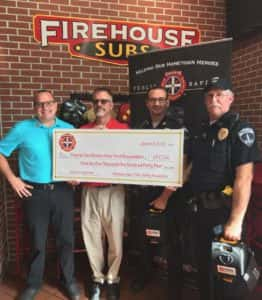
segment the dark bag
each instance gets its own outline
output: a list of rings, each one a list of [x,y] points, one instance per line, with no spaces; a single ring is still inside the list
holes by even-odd
[[[241,241],[236,243],[232,243],[219,238],[215,238],[212,243],[212,258],[213,272],[215,279],[215,285],[220,294],[221,291],[224,296],[229,297],[246,296],[250,294],[255,288],[260,276],[260,272],[255,259],[254,253],[247,245],[247,244]]]
[[[167,243],[167,214],[165,211],[161,211],[153,209],[147,209],[143,218],[144,222],[144,227],[146,240],[151,244],[163,244]]]

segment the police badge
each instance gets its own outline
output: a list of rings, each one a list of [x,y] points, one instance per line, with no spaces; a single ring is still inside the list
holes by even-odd
[[[229,130],[226,128],[221,128],[218,132],[218,140],[221,141],[227,138],[229,134]]]

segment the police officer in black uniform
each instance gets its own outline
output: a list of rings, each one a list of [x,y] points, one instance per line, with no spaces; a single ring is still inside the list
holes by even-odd
[[[152,264],[153,248],[148,243],[145,236],[144,216],[149,207],[160,211],[169,210],[167,207],[171,205],[170,203],[173,199],[171,200],[174,188],[169,187],[147,186],[140,186],[136,188],[137,195],[137,199],[132,199],[133,209],[133,214],[136,218],[136,228],[134,240],[137,247],[140,253],[137,265],[136,277],[131,284],[131,289],[135,292],[141,291],[151,278],[152,274]],[[177,118],[168,111],[170,103],[168,99],[167,91],[162,87],[154,87],[149,90],[147,94],[146,105],[148,109],[150,117],[137,126],[137,128],[144,129],[163,129],[167,128],[172,129],[176,129],[181,128],[183,118]]]
[[[244,218],[250,198],[253,173],[253,165],[259,158],[259,152],[256,143],[255,133],[252,127],[248,124],[240,120],[238,114],[231,112],[230,108],[234,98],[230,82],[224,79],[220,79],[216,82],[208,85],[204,92],[205,103],[210,121],[203,125],[200,133],[191,136],[189,148],[189,157],[192,161],[192,171],[190,177],[190,183],[192,195],[190,202],[195,212],[195,224],[197,243],[198,275],[201,300],[226,299],[241,299],[236,297],[228,298],[223,287],[216,289],[217,284],[213,279],[211,271],[211,242],[213,238],[213,228],[219,224],[224,224],[223,236],[226,240],[235,241],[240,240],[242,236]],[[229,185],[232,189],[232,194],[231,203],[227,198],[227,203],[221,193]]]

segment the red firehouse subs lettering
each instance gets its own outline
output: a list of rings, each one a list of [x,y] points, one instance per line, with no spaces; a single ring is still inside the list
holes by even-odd
[[[119,65],[127,65],[127,56],[140,53],[144,53],[152,50],[183,46],[198,43],[200,39],[200,35],[198,30],[193,28],[168,25],[150,24],[137,23],[118,21],[95,20],[76,18],[53,16],[38,15],[33,17],[34,33],[35,40],[41,43],[41,46],[45,47],[53,43],[61,43],[68,44],[69,51],[72,56],[81,57],[88,59],[96,60]]]

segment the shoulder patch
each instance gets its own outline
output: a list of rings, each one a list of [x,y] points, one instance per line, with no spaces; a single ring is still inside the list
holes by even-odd
[[[250,147],[254,144],[255,138],[255,133],[253,129],[249,127],[247,127],[242,129],[238,132],[238,135],[241,142],[245,144],[246,146]]]

